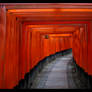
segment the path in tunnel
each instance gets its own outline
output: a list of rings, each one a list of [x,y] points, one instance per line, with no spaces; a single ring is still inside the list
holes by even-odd
[[[82,87],[78,85],[82,85],[81,84],[78,79],[77,77],[78,77],[76,73],[73,72],[73,67],[74,69],[72,58],[72,53],[70,53],[68,54],[57,58],[46,66],[44,68],[41,73],[39,73],[36,79],[35,79],[33,84],[31,88],[36,89],[71,89],[80,88]],[[84,86],[81,88],[87,88],[87,85],[86,87]],[[74,78],[73,79],[73,74],[75,74]]]

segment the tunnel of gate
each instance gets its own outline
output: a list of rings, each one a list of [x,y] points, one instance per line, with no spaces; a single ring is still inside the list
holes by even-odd
[[[4,69],[5,71],[4,71],[5,74],[3,76],[1,79],[4,78],[6,80],[4,81],[4,85],[6,85],[5,88],[7,87],[7,88],[12,88],[13,86],[16,85],[18,81],[17,80],[18,80],[18,78],[15,78],[15,74],[16,74],[16,77],[18,75],[18,70],[17,69],[19,68],[17,66],[14,69],[15,72],[11,74],[11,71],[9,72],[9,74],[7,74],[8,73],[9,67],[8,64],[12,63],[12,62],[10,62],[11,61],[14,60],[15,56],[17,56],[17,58],[18,58],[18,55],[17,55],[18,53],[17,53],[18,50],[16,51],[16,53],[14,54],[15,51],[13,49],[10,48],[9,47],[16,47],[18,49],[18,47],[16,47],[16,46],[18,46],[18,43],[17,43],[17,45],[15,46],[14,45],[9,45],[9,42],[11,43],[17,39],[18,42],[18,35],[17,35],[18,34],[18,31],[15,30],[12,30],[12,32],[11,31],[9,32],[9,29],[11,29],[10,27],[8,29],[7,35],[6,38],[7,38],[7,42],[6,45],[8,47],[8,49],[6,48],[6,59],[5,59],[5,64],[4,64],[5,66],[4,66],[5,69]],[[80,24],[81,23],[81,24],[87,24],[88,28],[87,28],[87,31],[88,31],[88,53],[87,53],[88,54],[88,62],[87,62],[89,67],[88,69],[88,73],[89,75],[92,75],[92,70],[91,70],[92,62],[91,62],[91,50],[92,50],[91,47],[92,47],[92,45],[91,42],[92,40],[91,40],[91,25],[92,25],[92,23],[91,22],[86,22],[84,21],[84,22],[80,22],[78,21],[78,22],[72,22],[72,23],[76,23],[76,24],[79,23]],[[4,23],[4,21],[3,18],[0,17],[2,22],[1,22],[2,26],[0,29],[3,27],[4,24],[3,23]],[[9,36],[12,33],[12,37],[14,35],[14,37],[16,37],[16,39],[10,39]],[[16,61],[13,62],[14,64],[13,65],[16,65],[16,63],[18,63],[18,62],[15,62],[18,61],[18,59],[15,59]],[[4,43],[3,43],[4,41],[2,40],[0,47],[2,46],[3,47]],[[5,38],[5,35],[3,35],[3,37],[0,36],[1,37],[1,39],[4,39]],[[81,20],[91,20],[91,18],[90,19],[86,19],[85,18]],[[13,57],[11,59],[9,55],[12,55]],[[12,22],[9,22],[9,24],[7,22],[8,26],[9,26],[10,23],[12,23]],[[2,56],[2,54],[4,51],[0,52]],[[3,72],[1,71],[1,76]],[[9,78],[9,75],[11,75],[11,77]],[[0,82],[1,84],[3,84],[3,82]],[[13,21],[15,18],[12,18]],[[10,85],[7,84],[10,82]],[[39,23],[39,22],[35,22],[35,23]],[[56,22],[56,23],[60,23],[60,22]],[[75,56],[76,56],[75,58],[77,57],[75,53]],[[3,66],[2,64],[0,64],[1,66]],[[2,13],[2,14],[5,14],[5,13]],[[46,23],[49,23],[49,22],[46,22]],[[66,23],[69,23],[69,22],[66,22]],[[5,30],[5,29],[2,29],[2,30]],[[9,61],[9,62],[6,62],[6,61]],[[5,75],[8,75],[5,77]],[[10,18],[8,20],[10,20]],[[43,22],[41,22],[42,24]],[[13,24],[11,24],[12,26]],[[18,28],[17,30],[19,30]],[[4,33],[5,31],[3,31]],[[16,35],[14,33],[16,33]],[[2,63],[1,61],[0,63]],[[13,26],[12,29],[13,29]],[[11,51],[11,52],[8,52]],[[19,23],[19,22],[17,21]],[[0,31],[1,32],[1,30]],[[2,50],[4,50],[2,49]],[[78,52],[78,53],[80,53]],[[16,73],[14,74],[14,73]],[[3,17],[4,17],[4,16]],[[73,20],[73,19],[72,20]],[[16,21],[15,21],[16,22]],[[32,22],[31,23],[32,23]],[[34,23],[34,22],[33,23]],[[55,23],[55,22],[54,22]],[[71,23],[71,22],[70,23]],[[16,23],[15,23],[16,24]],[[18,25],[18,24],[17,24]],[[9,32],[9,33],[8,32]],[[75,45],[76,46],[76,45]],[[1,51],[1,50],[0,50]],[[0,59],[1,60],[1,59]],[[5,67],[6,67],[6,68]],[[13,70],[13,69],[12,69]],[[7,72],[6,71],[7,71]],[[20,72],[19,72],[20,73]],[[12,81],[11,80],[12,80]],[[11,82],[10,82],[11,81]],[[2,87],[1,88],[2,88]]]
[[[33,64],[32,64],[34,68],[34,65],[36,65],[38,63],[39,59],[34,61]],[[33,49],[35,47],[35,50],[37,48],[37,41],[32,41],[35,42],[36,45],[33,45]],[[34,58],[33,59],[37,57],[35,55],[37,53],[37,51],[34,51],[35,54],[34,55]],[[36,38],[33,38],[33,40]],[[32,50],[34,50],[32,49],[31,52],[32,52]],[[34,35],[33,37],[35,37]],[[31,60],[31,62],[33,61]],[[26,66],[27,68],[28,66]],[[44,45],[41,45],[44,46]],[[37,33],[36,33],[37,34]],[[39,42],[40,43],[40,42]],[[40,50],[39,50],[40,51]],[[32,53],[33,54],[33,53]],[[38,54],[39,54],[39,53]],[[53,53],[54,54],[54,53]],[[38,55],[37,56],[38,56]],[[36,63],[36,64],[35,63]],[[26,65],[26,64],[25,64]]]
[[[23,50],[22,51],[24,50],[24,52],[21,53],[24,55],[23,57],[21,56],[23,60],[19,60],[25,63],[24,64],[22,63],[23,64],[22,66],[23,67],[23,69],[21,68],[21,70],[23,70],[24,73],[22,73],[24,77],[24,74],[25,74],[26,70],[24,70],[27,67],[25,66],[26,65],[26,62],[25,62],[25,57],[27,57],[25,56],[25,48],[23,47]],[[32,41],[37,43],[36,39],[35,38],[36,38],[36,33],[35,32],[36,30],[34,30],[34,32],[32,33],[34,36],[33,37],[35,37],[35,38],[33,38],[33,40]],[[27,40],[24,38],[23,43],[24,45],[23,46],[25,46],[25,41]],[[37,44],[36,45],[33,45],[33,48],[35,48],[36,49],[37,48]],[[39,51],[36,51],[36,53],[34,53],[34,57],[36,55],[37,52],[40,52],[40,50]],[[24,32],[24,34],[23,33],[24,37],[27,37],[25,36],[27,32]],[[34,67],[34,65],[36,65],[36,63],[34,63],[33,64],[31,63],[31,65]],[[24,26],[26,30],[26,27],[23,25],[23,30],[22,31],[24,30]],[[33,28],[31,28],[31,31],[29,33],[31,33],[32,32]],[[39,57],[37,56],[38,59],[36,61],[39,61]],[[35,52],[34,49],[32,49],[33,51],[30,52]],[[47,32],[47,30],[45,30]],[[31,53],[33,55],[33,53]],[[32,58],[35,59],[35,58]],[[52,33],[54,33],[52,32]],[[59,32],[60,33],[60,32]],[[40,43],[40,42],[39,42]],[[35,47],[36,46],[36,47]],[[20,51],[21,52],[21,51]],[[23,53],[24,53],[24,54]],[[23,65],[24,65],[24,66]],[[25,68],[24,67],[25,67]],[[28,71],[29,71],[29,70]]]
[[[24,67],[26,66],[23,67],[22,65],[23,69],[26,69]],[[24,74],[25,76],[26,71]],[[24,45],[24,40],[23,43]],[[25,60],[24,58],[23,60]],[[24,65],[25,65],[25,64],[24,63]],[[34,65],[33,64],[33,66],[34,66]],[[24,72],[24,71],[23,70],[23,72]]]
[[[37,49],[37,41],[38,39],[33,38],[33,40],[32,40],[34,43],[32,43],[33,44],[33,47],[34,49],[31,50],[31,52],[34,52],[34,56],[33,53],[32,54],[33,55],[33,59],[35,59],[34,61],[33,64],[32,64],[34,68],[34,63],[35,65],[38,63],[39,60],[41,60],[41,59],[38,59],[38,60],[35,59],[36,58],[37,50],[36,50]],[[33,34],[34,36],[33,37],[35,37],[37,35],[37,32],[36,31],[39,31],[39,29],[36,30],[36,29],[33,29],[32,27],[30,31],[32,31],[32,32],[35,31]],[[43,29],[42,29],[42,34],[44,32],[44,34],[47,34],[48,33],[49,34],[50,32],[52,33],[54,33],[54,32],[51,32],[51,29],[48,30],[48,32],[47,32],[47,29],[45,29],[45,31],[43,31]],[[37,56],[38,56],[41,50],[39,47],[39,51]],[[40,39],[38,43],[40,43],[41,41]],[[55,54],[55,49],[54,52],[52,54]],[[33,61],[31,57],[31,61]],[[44,56],[42,56],[43,57],[42,59],[44,58]],[[41,38],[41,37],[38,37],[38,38]],[[41,46],[44,46],[44,45],[41,45]],[[37,63],[35,64],[35,62]],[[41,54],[44,55],[44,54]],[[45,32],[46,31],[46,33]],[[34,34],[35,33],[35,35]],[[34,50],[32,51],[32,50]],[[29,28],[30,29],[30,28]],[[32,30],[33,30],[33,31]],[[35,32],[36,32],[36,33]],[[38,32],[39,33],[39,32]],[[60,32],[59,32],[60,33]]]
[[[80,65],[80,64],[79,63],[79,65]],[[82,68],[83,68],[83,67],[82,66]]]

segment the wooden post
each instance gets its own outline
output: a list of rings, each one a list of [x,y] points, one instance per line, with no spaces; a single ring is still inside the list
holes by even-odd
[[[4,70],[5,56],[5,40],[6,26],[6,11],[5,6],[1,5],[0,6],[0,89],[4,88],[4,83],[3,85],[4,81]]]

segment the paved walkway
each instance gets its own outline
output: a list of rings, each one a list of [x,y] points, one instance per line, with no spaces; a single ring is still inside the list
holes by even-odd
[[[36,79],[35,79],[33,84],[31,88],[40,89],[38,88],[43,89],[74,89],[78,88],[77,83],[76,85],[75,80],[73,80],[72,72],[73,72],[72,56],[72,53],[68,54],[67,55],[56,58],[56,59],[46,66],[45,67],[40,74],[39,73]],[[76,77],[78,76],[75,76],[76,80],[77,79]]]

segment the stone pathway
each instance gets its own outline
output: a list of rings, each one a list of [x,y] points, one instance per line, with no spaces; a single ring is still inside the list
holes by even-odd
[[[73,79],[73,72],[72,72],[74,67],[72,63],[72,53],[69,54],[65,55],[57,58],[46,66],[44,68],[40,74],[39,73],[36,79],[35,79],[33,84],[31,88],[32,90],[32,88],[35,89],[77,89],[79,88],[75,82],[76,81],[78,81]],[[77,79],[76,77],[78,76],[75,76],[76,79]]]

